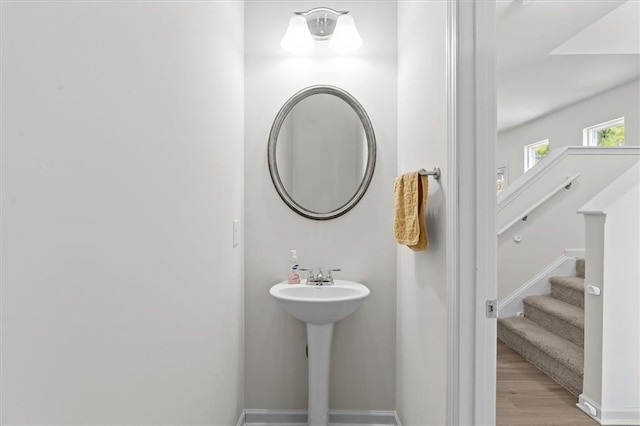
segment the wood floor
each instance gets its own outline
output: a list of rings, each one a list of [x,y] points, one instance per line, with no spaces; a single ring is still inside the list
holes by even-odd
[[[571,394],[547,376],[542,373],[518,354],[499,341],[497,351],[497,426],[594,426],[599,424],[576,407],[577,399]]]

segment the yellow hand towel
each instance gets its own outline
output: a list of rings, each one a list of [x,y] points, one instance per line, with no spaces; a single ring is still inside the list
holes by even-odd
[[[428,192],[428,176],[419,176],[418,172],[411,172],[398,177],[395,181],[394,190],[395,196],[394,232],[396,241],[400,244],[406,245],[414,251],[419,251],[426,250],[428,246],[428,238],[425,221],[425,211]]]

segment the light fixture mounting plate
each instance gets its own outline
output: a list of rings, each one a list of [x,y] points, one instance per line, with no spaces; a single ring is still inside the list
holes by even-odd
[[[295,12],[296,15],[301,15],[306,19],[308,28],[310,33],[315,40],[326,40],[330,39],[335,29],[338,17],[345,14],[350,13],[347,11],[337,11],[330,8],[322,7],[317,8],[304,12]]]

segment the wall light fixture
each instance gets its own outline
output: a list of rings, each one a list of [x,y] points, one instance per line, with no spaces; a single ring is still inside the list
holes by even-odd
[[[315,46],[317,41],[328,41],[330,48],[339,53],[350,53],[360,48],[363,42],[356,28],[354,20],[348,11],[336,11],[330,8],[320,7],[304,12],[295,12],[291,18],[286,32],[281,41],[281,46],[286,50],[292,53],[303,53],[311,51]]]

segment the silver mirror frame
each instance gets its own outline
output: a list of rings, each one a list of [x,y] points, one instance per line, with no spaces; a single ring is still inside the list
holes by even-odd
[[[285,103],[276,116],[270,132],[268,144],[268,165],[271,178],[278,194],[288,207],[297,213],[307,218],[315,220],[329,220],[345,214],[357,204],[364,195],[372,179],[376,160],[376,140],[372,124],[365,110],[355,97],[340,88],[326,85],[315,85],[303,89],[296,93]],[[282,126],[287,116],[294,106],[304,99],[315,94],[327,94],[335,96],[345,101],[356,113],[363,125],[367,141],[367,163],[362,181],[354,194],[346,203],[334,210],[327,212],[318,212],[307,209],[296,202],[286,190],[279,175],[276,158],[277,139]]]

